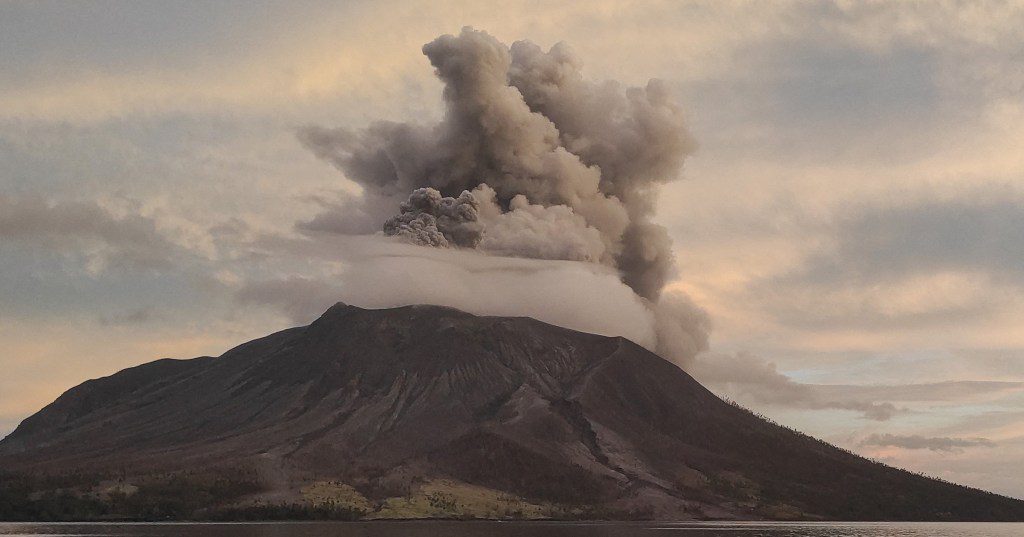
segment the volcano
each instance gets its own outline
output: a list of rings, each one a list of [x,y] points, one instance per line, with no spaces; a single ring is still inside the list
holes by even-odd
[[[769,421],[715,396],[678,367],[626,339],[577,332],[526,318],[484,317],[434,305],[369,310],[338,303],[309,326],[288,329],[238,346],[219,357],[159,360],[80,384],[28,419],[0,443],[0,478],[11,486],[0,486],[0,516],[47,518],[239,516],[290,505],[286,513],[337,512],[368,518],[440,517],[635,518],[672,519],[743,518],[939,520],[1024,520],[1024,502],[916,475],[863,458]]]

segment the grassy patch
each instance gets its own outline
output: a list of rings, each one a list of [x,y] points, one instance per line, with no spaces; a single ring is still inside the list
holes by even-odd
[[[317,481],[302,488],[301,492],[304,500],[312,505],[332,505],[367,512],[374,510],[374,505],[365,497],[349,485],[336,481]]]
[[[451,480],[434,480],[426,482],[411,492],[410,496],[387,498],[378,511],[368,514],[369,518],[387,519],[406,518],[475,518],[498,519],[508,518],[523,519],[537,519],[550,517],[551,507],[531,503],[503,492]]]

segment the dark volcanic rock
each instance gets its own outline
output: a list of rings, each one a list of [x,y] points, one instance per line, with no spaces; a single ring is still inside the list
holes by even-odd
[[[387,483],[408,487],[428,479],[449,479],[502,491],[536,503],[583,506],[601,513],[629,513],[664,518],[716,516],[898,519],[1024,520],[1023,502],[913,475],[858,457],[807,436],[767,422],[714,396],[682,370],[627,340],[580,333],[525,318],[478,317],[448,308],[423,305],[371,311],[338,304],[309,326],[290,329],[241,345],[217,358],[157,361],[79,385],[30,418],[0,444],[0,467],[30,473],[74,471],[142,476],[179,469],[250,465],[274,468],[263,473],[268,489],[326,478],[354,484]]]

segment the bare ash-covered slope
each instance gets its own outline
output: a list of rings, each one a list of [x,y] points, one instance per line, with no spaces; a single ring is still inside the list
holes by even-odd
[[[525,318],[478,317],[449,308],[419,306],[370,311],[338,303],[310,326],[289,329],[242,345],[217,358],[156,361],[77,386],[32,417],[0,443],[0,468],[36,475],[66,472],[117,476],[120,482],[146,483],[147,476],[184,469],[251,468],[257,482],[254,493],[231,501],[317,501],[310,491],[333,491],[336,502],[355,502],[364,514],[401,517],[395,497],[414,498],[419,489],[430,490],[431,508],[458,515],[460,494],[468,490],[558,514],[585,513],[662,518],[744,517],[771,518],[1024,520],[1024,502],[925,478],[875,463],[763,420],[714,396],[682,370],[627,340],[575,332]]]

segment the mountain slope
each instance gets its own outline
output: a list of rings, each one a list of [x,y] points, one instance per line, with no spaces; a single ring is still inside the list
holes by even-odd
[[[412,507],[421,495],[429,514],[480,514],[465,509],[476,497],[516,503],[507,515],[535,508],[554,516],[595,516],[892,519],[1024,520],[1024,502],[923,478],[864,459],[763,420],[714,396],[683,371],[627,340],[580,333],[525,318],[478,317],[449,308],[419,306],[370,311],[338,303],[310,326],[290,329],[238,346],[217,358],[157,361],[79,385],[27,420],[0,443],[0,467],[30,475],[74,472],[145,484],[161,473],[187,468],[218,472],[228,468],[252,473],[250,494],[230,498],[234,507],[257,501],[349,503],[374,516],[423,516]]]

